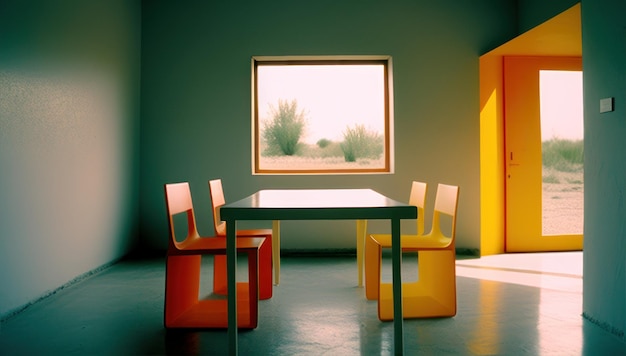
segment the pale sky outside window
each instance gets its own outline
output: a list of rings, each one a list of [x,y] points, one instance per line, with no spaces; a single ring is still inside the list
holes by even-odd
[[[261,129],[265,122],[272,119],[270,105],[277,109],[279,100],[297,100],[298,111],[305,110],[307,122],[305,134],[302,138],[303,142],[313,144],[323,138],[338,142],[343,140],[343,133],[348,126],[352,128],[361,123],[368,130],[383,134],[385,125],[385,110],[384,93],[385,65],[267,65],[257,67],[258,91],[258,112]]]
[[[553,139],[573,141],[583,140],[583,87],[581,71],[567,71],[541,70],[540,75],[540,110],[541,134],[543,142]],[[584,217],[584,187],[582,170],[562,169],[559,165],[551,164],[547,166],[543,163],[542,168],[542,235],[546,236],[553,235],[582,234]],[[553,157],[555,149],[567,147],[559,143],[555,146],[542,144],[542,154],[549,154]]]
[[[582,71],[568,71],[540,70],[540,105],[541,131],[542,141],[546,141],[553,138],[573,140],[583,140],[583,94]]]

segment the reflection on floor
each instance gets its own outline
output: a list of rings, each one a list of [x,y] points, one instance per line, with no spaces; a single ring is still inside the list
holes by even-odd
[[[516,355],[611,355],[626,354],[626,342],[582,319],[582,253],[570,253],[498,255],[457,260],[458,314],[452,318],[405,321],[405,354]],[[0,328],[0,354],[12,355],[75,354],[85,355],[190,354],[227,355],[226,330],[196,331],[165,331],[163,325],[164,259],[120,262],[97,275],[53,295],[3,323]],[[240,355],[385,355],[393,353],[393,323],[378,321],[375,301],[366,301],[363,288],[356,287],[356,265],[354,256],[310,257],[287,257],[282,258],[281,285],[275,288],[273,299],[260,302],[260,320],[258,329],[239,332]],[[404,268],[410,273],[415,270],[410,258],[406,258]]]

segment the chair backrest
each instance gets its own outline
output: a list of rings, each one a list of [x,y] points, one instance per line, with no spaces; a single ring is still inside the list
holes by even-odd
[[[416,221],[417,227],[417,235],[424,235],[424,222],[425,202],[426,198],[427,184],[423,182],[413,181],[411,190],[410,194],[409,205],[417,206],[418,212]]]
[[[188,182],[181,182],[183,183],[165,184],[166,209],[167,209],[169,227],[170,231],[170,240],[169,247],[179,249],[187,242],[191,240],[199,237],[197,229],[192,199]],[[174,223],[174,216],[181,213],[186,213],[187,217],[187,235],[183,241],[177,241]]]
[[[441,228],[441,215],[447,215],[451,217],[451,225],[450,236],[446,236],[454,240],[455,237],[457,209],[459,190],[458,186],[447,185],[443,184],[438,184],[433,214],[432,229],[432,233],[439,233],[443,235]]]
[[[217,236],[226,236],[226,224],[221,219],[220,214],[220,210],[221,206],[225,205],[225,199],[223,191],[221,179],[209,180],[209,186],[212,208],[213,212],[214,230]]]

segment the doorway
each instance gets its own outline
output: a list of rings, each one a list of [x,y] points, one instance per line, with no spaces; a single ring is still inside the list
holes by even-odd
[[[559,251],[582,250],[582,196],[583,192],[582,169],[582,80],[574,81],[582,72],[582,61],[580,57],[534,56],[504,56],[504,106],[505,186],[505,252]],[[571,115],[572,109],[578,109],[578,115]],[[554,117],[559,117],[561,122],[556,126]],[[579,87],[570,87],[575,81]],[[577,151],[575,157],[571,151]]]
[[[542,154],[542,235],[582,235],[584,219],[584,135],[582,70],[539,70],[540,111]]]

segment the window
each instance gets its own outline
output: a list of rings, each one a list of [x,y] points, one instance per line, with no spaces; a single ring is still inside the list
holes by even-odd
[[[393,173],[391,57],[352,56],[348,57],[253,57],[252,62],[252,98],[253,174],[344,174]]]

